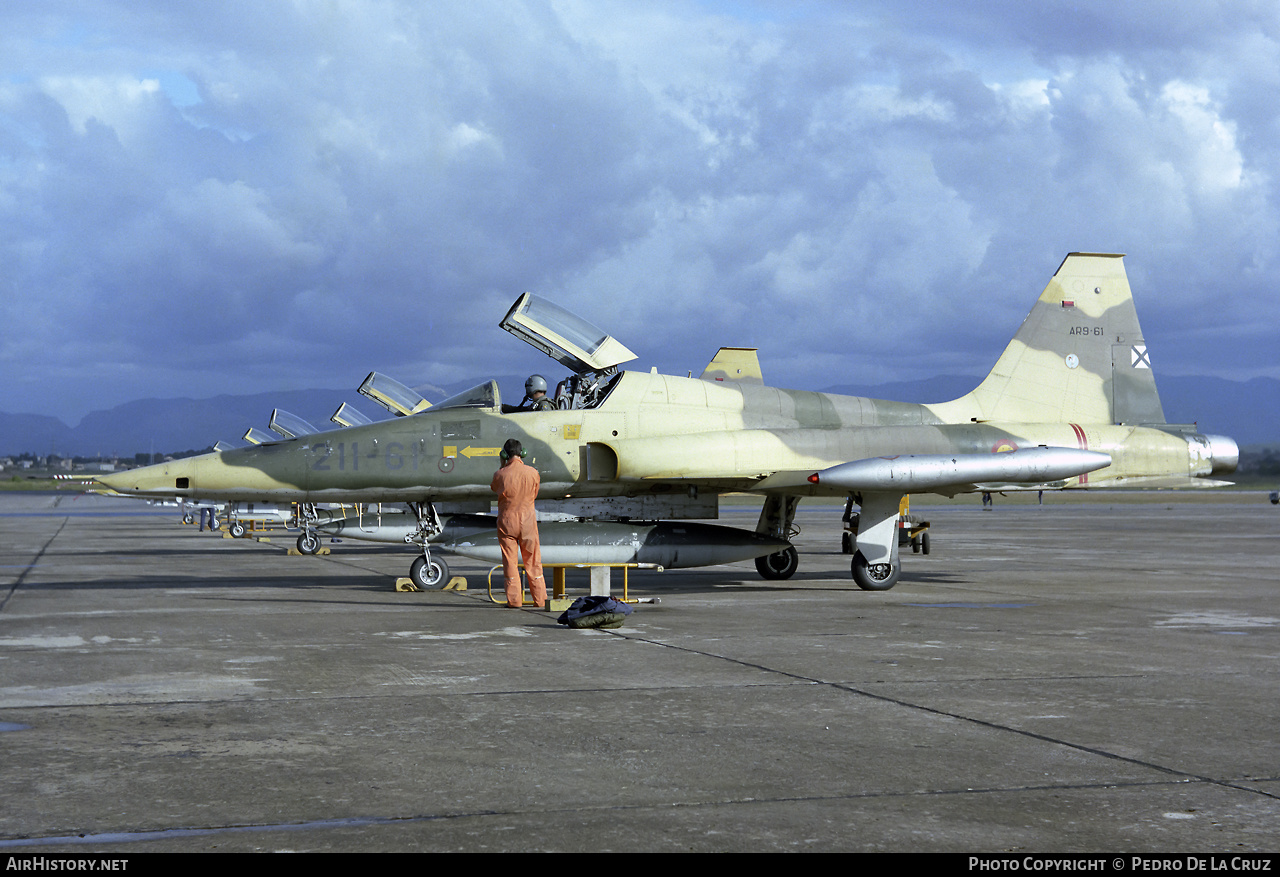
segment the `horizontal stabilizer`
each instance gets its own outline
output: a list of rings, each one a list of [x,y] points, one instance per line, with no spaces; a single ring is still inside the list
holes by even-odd
[[[1106,467],[1112,462],[1109,454],[1070,448],[1036,447],[995,454],[909,455],[866,459],[842,464],[815,473],[808,478],[811,483],[837,487],[849,491],[892,491],[900,493],[933,492],[988,482],[1040,484],[1063,480]]]

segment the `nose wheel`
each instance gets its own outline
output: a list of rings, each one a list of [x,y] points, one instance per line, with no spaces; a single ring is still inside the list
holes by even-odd
[[[410,569],[410,577],[416,587],[425,590],[435,590],[442,589],[449,579],[449,570],[447,565],[442,559],[426,554],[415,559]]]

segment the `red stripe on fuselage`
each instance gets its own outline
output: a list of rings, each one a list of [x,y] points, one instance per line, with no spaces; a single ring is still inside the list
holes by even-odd
[[[1075,433],[1079,449],[1084,450],[1088,450],[1088,444],[1087,437],[1083,429],[1078,424],[1069,424]],[[1088,482],[1088,473],[1084,473],[1079,476],[1079,484],[1085,484]]]

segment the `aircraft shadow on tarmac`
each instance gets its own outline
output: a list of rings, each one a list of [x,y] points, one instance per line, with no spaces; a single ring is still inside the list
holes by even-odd
[[[861,590],[847,573],[838,570],[819,572],[783,583],[762,581],[753,577],[750,572],[744,570],[740,572],[702,573],[692,581],[686,578],[662,580],[668,573],[647,576],[633,575],[631,582],[631,594],[670,596],[675,597],[682,594],[724,593],[732,588],[747,592],[796,593],[810,591],[843,591],[870,596],[879,592],[870,592]],[[968,581],[959,575],[944,573],[914,573],[900,578],[901,585],[923,584],[936,585],[963,585]],[[570,581],[570,592],[574,591],[574,583]]]
[[[282,568],[272,570],[270,560],[258,573],[190,576],[179,570],[163,575],[140,573],[126,578],[118,575],[25,583],[25,589],[76,591],[89,589],[133,591],[146,590],[261,590],[272,595],[255,598],[276,602],[286,591],[357,591],[361,593],[393,593],[395,577],[379,570],[343,568],[342,559],[367,560],[372,556],[388,556],[377,548],[351,551],[315,558],[280,558]],[[660,596],[671,600],[682,595],[725,594],[730,591],[784,593],[815,591],[846,591],[865,595],[841,569],[822,571],[784,583],[762,581],[753,576],[754,570],[704,568],[698,571],[633,571],[630,576],[631,596]],[[965,583],[963,576],[946,572],[931,573],[916,571],[903,577],[902,584],[957,585]],[[110,557],[190,557],[210,553],[196,548],[188,549],[132,550],[111,552]],[[590,593],[586,570],[571,570],[566,580],[570,598]],[[461,568],[456,571],[469,579],[469,594],[483,594],[487,570]],[[423,603],[415,594],[401,594],[406,604]],[[621,594],[621,579],[615,575],[613,593]],[[308,562],[308,569],[284,567],[296,562]],[[431,602],[432,608],[440,608],[440,602]]]

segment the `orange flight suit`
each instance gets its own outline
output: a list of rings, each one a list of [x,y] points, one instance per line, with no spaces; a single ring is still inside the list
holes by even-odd
[[[536,469],[527,465],[518,457],[512,457],[510,461],[497,471],[491,483],[491,490],[498,494],[498,510],[497,527],[503,562],[505,586],[508,606],[522,607],[522,591],[517,554],[522,554],[533,604],[541,608],[545,605],[546,596],[534,502],[540,488],[540,476]]]

